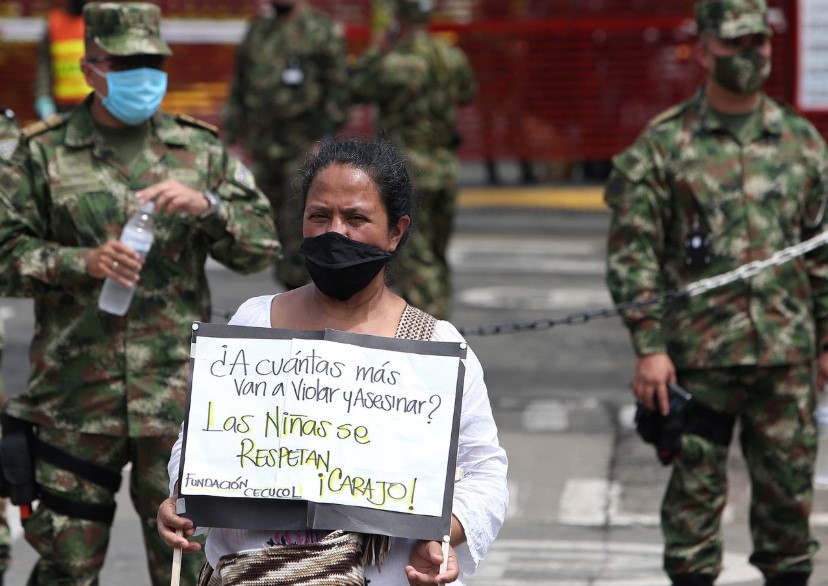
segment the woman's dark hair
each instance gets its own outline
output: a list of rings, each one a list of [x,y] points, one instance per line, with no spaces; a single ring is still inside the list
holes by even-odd
[[[316,153],[309,156],[302,169],[301,202],[303,210],[311,184],[318,173],[333,164],[346,165],[365,172],[377,189],[386,210],[389,228],[394,227],[403,216],[408,215],[413,221],[414,187],[404,159],[398,149],[390,142],[384,139],[372,140],[348,139],[344,140],[324,140]],[[404,243],[410,230],[410,226],[401,239],[399,246]]]

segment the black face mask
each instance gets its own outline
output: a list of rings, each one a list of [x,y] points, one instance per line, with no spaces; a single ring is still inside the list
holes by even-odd
[[[383,268],[393,254],[348,238],[337,232],[327,232],[319,236],[304,239],[299,249],[305,258],[306,267],[316,287],[324,294],[340,301],[345,301],[367,286]]]
[[[285,3],[279,2],[272,2],[272,6],[274,11],[277,16],[285,16],[289,14],[294,8],[294,4]]]

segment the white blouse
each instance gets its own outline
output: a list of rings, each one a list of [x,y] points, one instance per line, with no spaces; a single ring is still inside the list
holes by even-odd
[[[480,363],[473,351],[468,348],[466,357],[457,464],[463,475],[455,484],[452,513],[461,523],[466,533],[466,542],[455,549],[460,567],[460,578],[453,584],[464,585],[464,575],[473,575],[502,527],[508,503],[507,476],[507,456],[500,446]],[[214,569],[221,556],[243,550],[266,547],[277,532],[221,528],[213,528],[209,530],[205,551],[207,559]],[[379,573],[375,566],[365,567],[366,576],[372,586],[408,586],[404,568],[409,562],[409,554],[416,540],[393,537],[391,541],[391,549]],[[229,324],[257,327],[270,327],[271,304],[274,294],[249,299],[238,310]],[[438,321],[431,341],[463,342],[463,338],[453,325],[446,321]],[[178,478],[182,441],[181,432],[172,450],[168,467],[171,496]]]

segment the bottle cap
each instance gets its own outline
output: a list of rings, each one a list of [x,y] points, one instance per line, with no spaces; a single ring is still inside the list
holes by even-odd
[[[141,211],[145,213],[152,214],[154,211],[154,201],[150,200],[145,202],[141,204],[140,209]]]

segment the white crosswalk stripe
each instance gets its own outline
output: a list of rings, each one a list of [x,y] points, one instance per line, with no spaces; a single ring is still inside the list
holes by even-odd
[[[547,541],[502,539],[497,541],[477,574],[467,580],[470,586],[524,586],[529,583],[535,586],[664,586],[665,579],[661,566],[661,546],[652,544],[585,541]],[[725,553],[722,572],[716,583],[720,585],[741,584],[760,578],[760,574],[748,564],[745,556]]]

